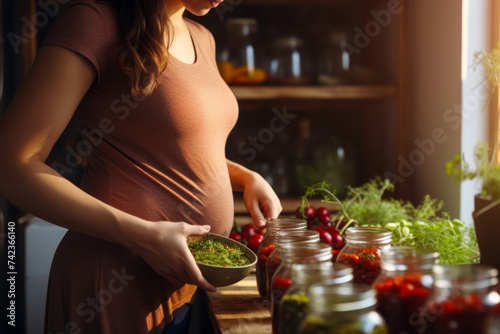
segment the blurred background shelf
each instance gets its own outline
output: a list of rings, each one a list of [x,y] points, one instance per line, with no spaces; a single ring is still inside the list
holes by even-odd
[[[353,100],[362,99],[373,99],[392,98],[396,96],[397,90],[395,86],[387,85],[339,85],[335,86],[230,86],[238,100],[254,100],[281,99],[285,98],[290,99],[319,99],[324,100],[349,99]]]

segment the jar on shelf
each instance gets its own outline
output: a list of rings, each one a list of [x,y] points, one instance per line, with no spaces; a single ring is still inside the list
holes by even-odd
[[[313,284],[325,281],[331,284],[340,284],[352,281],[352,267],[344,264],[334,263],[306,263],[302,264],[298,263],[293,265],[291,271],[291,286],[284,295],[279,310],[279,322],[277,323],[278,333],[296,334],[301,323],[309,307],[309,296],[308,289]]]
[[[346,32],[341,30],[336,30],[327,35],[325,39],[324,44],[319,56],[317,73],[317,79],[318,83],[328,85],[345,84],[349,82],[351,60],[350,53],[346,46],[348,36]]]
[[[378,334],[384,334],[388,333],[385,323],[382,317],[376,310],[376,293],[374,288],[370,285],[359,283],[330,284],[323,282],[312,284],[309,290],[310,303],[308,311],[298,330],[298,334],[337,333]]]
[[[227,20],[226,27],[226,38],[227,42],[220,53],[218,58],[218,67],[222,77],[229,84],[242,84],[247,85],[256,84],[260,84],[266,81],[267,77],[267,73],[264,69],[263,62],[261,55],[260,46],[255,37],[258,28],[258,24],[256,18],[233,18]]]
[[[304,49],[304,43],[302,39],[296,36],[291,36],[287,37],[278,38],[273,44],[274,55],[271,60],[269,66],[269,80],[271,83],[288,85],[302,85],[312,83],[312,78],[310,70],[310,66],[308,57]]]
[[[279,246],[280,259],[280,264],[272,276],[271,283],[269,287],[270,297],[270,310],[272,322],[272,332],[276,334],[279,324],[280,306],[284,295],[288,290],[292,283],[291,271],[292,265],[299,263],[320,263],[324,265],[331,265],[332,252],[331,247],[325,243],[320,242],[316,243],[294,243],[284,244]],[[269,262],[273,261],[270,258]]]
[[[437,265],[433,268],[434,284],[433,292],[423,309],[422,314],[423,323],[419,323],[426,334],[448,333],[461,334],[471,333],[484,334],[488,333],[492,315],[500,300],[500,296],[494,288],[498,281],[498,270],[492,267],[476,264],[464,264],[462,265]]]
[[[256,251],[257,258],[256,271],[256,278],[259,294],[262,298],[267,299],[267,271],[266,266],[268,258],[271,253],[276,247],[276,234],[280,231],[288,231],[307,230],[307,223],[304,219],[290,218],[277,218],[275,219],[269,219],[266,223],[266,231],[263,238]]]
[[[438,263],[439,254],[432,250],[401,246],[399,247],[392,247],[382,250],[381,257],[381,273],[375,281],[373,285],[377,292],[377,311],[381,314],[385,321],[390,333],[394,333],[421,334],[421,329],[416,325],[419,321],[419,313],[433,290],[433,275],[432,268]]]
[[[291,244],[306,243],[316,243],[320,242],[320,235],[318,231],[314,230],[305,229],[297,231],[287,230],[278,231],[275,238],[275,248],[271,252],[268,257],[266,265],[267,293],[266,299],[269,301],[271,300],[270,292],[271,282],[274,274],[278,268],[281,264],[281,250],[282,246]]]
[[[350,227],[345,230],[345,245],[337,256],[336,262],[348,264],[352,266],[354,271],[354,282],[361,283],[372,284],[379,275],[381,271],[380,260],[382,250],[391,246],[392,236],[392,232],[386,228],[358,226],[359,227]]]

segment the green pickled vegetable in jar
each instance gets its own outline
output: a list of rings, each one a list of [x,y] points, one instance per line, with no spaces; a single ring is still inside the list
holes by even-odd
[[[309,289],[309,311],[299,327],[298,334],[388,334],[386,324],[381,316],[375,309],[377,301],[375,289],[367,284],[358,283],[328,284],[328,282],[320,282],[312,285]]]

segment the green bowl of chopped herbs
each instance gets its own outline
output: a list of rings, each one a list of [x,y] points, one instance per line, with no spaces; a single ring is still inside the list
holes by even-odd
[[[238,241],[216,234],[210,233],[200,236],[188,236],[188,246],[197,264],[206,280],[217,287],[227,286],[238,282],[250,274],[256,265],[257,257],[253,251]]]

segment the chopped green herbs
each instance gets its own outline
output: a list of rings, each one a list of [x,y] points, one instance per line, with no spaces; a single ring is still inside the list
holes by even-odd
[[[209,239],[200,240],[189,242],[188,246],[196,261],[211,265],[224,266],[243,266],[251,263],[250,261],[239,248],[226,245],[219,241],[216,241]]]

